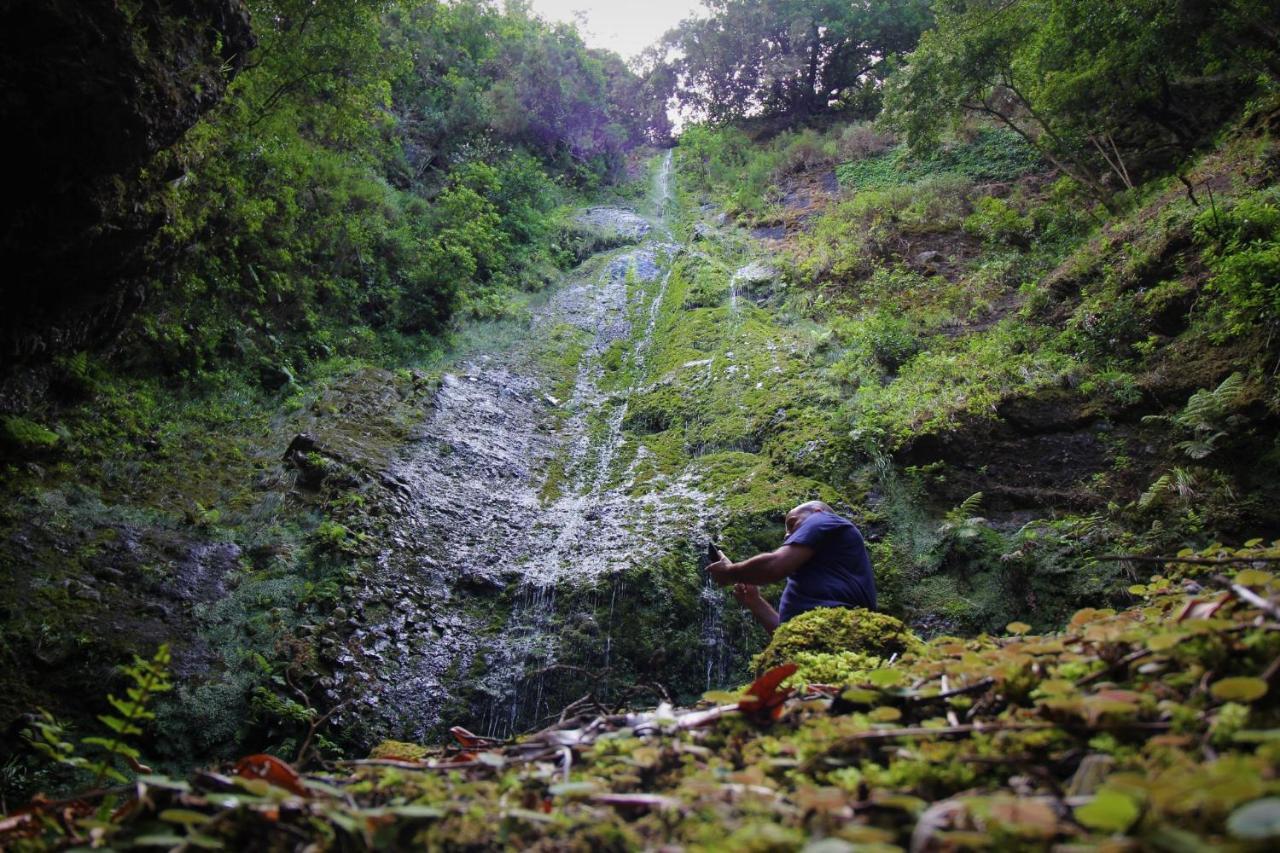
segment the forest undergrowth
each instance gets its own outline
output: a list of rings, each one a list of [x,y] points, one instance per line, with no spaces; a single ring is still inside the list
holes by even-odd
[[[700,706],[642,711],[603,706],[588,694],[542,731],[500,742],[456,728],[449,748],[386,741],[366,757],[298,769],[263,754],[183,779],[142,773],[131,783],[62,800],[38,799],[0,822],[0,838],[15,851],[73,844],[214,849],[638,849],[675,844],[690,850],[877,850],[1056,849],[1267,850],[1280,822],[1275,678],[1280,671],[1280,583],[1270,569],[1280,558],[1280,546],[1251,543],[1242,549],[1213,548],[1172,557],[1133,592],[1141,603],[1123,610],[1085,608],[1059,632],[1036,636],[1025,623],[1011,623],[999,634],[919,640],[890,618],[849,613],[865,644],[856,656],[840,640],[841,611],[817,611],[795,621],[830,643],[807,641],[809,659],[775,666],[738,692],[710,692]]]

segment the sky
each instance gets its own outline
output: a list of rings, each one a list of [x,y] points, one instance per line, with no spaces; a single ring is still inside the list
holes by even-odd
[[[701,11],[701,3],[696,0],[531,0],[530,5],[538,15],[550,21],[576,22],[575,12],[585,13],[585,21],[578,27],[588,47],[610,49],[629,59],[656,41],[665,32],[683,19]]]

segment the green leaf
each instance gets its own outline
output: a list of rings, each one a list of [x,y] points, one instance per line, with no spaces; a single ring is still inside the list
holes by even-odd
[[[1210,691],[1215,698],[1221,701],[1230,701],[1251,702],[1265,695],[1268,690],[1267,682],[1259,678],[1253,677],[1232,677],[1219,680],[1211,686]]]
[[[1025,622],[1016,621],[1008,624],[1006,627],[1006,632],[1016,635],[1022,635],[1027,633],[1031,630],[1031,626]]]
[[[1232,738],[1234,742],[1241,743],[1266,743],[1280,741],[1280,729],[1268,729],[1266,730],[1242,730],[1235,733]]]
[[[1234,579],[1235,583],[1245,586],[1263,586],[1274,580],[1274,576],[1271,572],[1254,569],[1244,569],[1237,573]]]
[[[187,825],[197,825],[202,824],[210,820],[210,816],[200,812],[188,809],[170,808],[162,811],[158,814],[159,819],[166,822]]]
[[[1140,813],[1139,805],[1128,795],[1114,789],[1103,787],[1090,802],[1074,810],[1075,819],[1088,828],[1105,832],[1124,832],[1136,821]]]
[[[1280,797],[1269,797],[1251,802],[1235,810],[1228,819],[1227,828],[1231,835],[1237,838],[1249,840],[1266,840],[1280,837]]]
[[[185,840],[187,844],[207,850],[220,850],[225,849],[225,845],[223,841],[197,832],[191,832]]]
[[[444,809],[434,806],[419,804],[409,804],[398,806],[388,807],[386,812],[402,817],[414,819],[433,819],[443,817],[446,813]]]
[[[136,837],[130,841],[134,846],[153,847],[179,847],[185,843],[187,839],[181,836],[170,834],[151,834]]]
[[[840,695],[843,700],[856,705],[867,705],[874,704],[879,701],[881,697],[879,693],[861,688],[854,687],[846,690]]]
[[[903,682],[904,676],[901,671],[889,669],[879,669],[871,672],[867,675],[867,680],[875,686],[881,688],[885,688],[895,686]]]
[[[1148,638],[1146,646],[1149,650],[1155,652],[1161,652],[1174,648],[1186,638],[1186,634],[1177,632],[1165,632],[1156,634]]]

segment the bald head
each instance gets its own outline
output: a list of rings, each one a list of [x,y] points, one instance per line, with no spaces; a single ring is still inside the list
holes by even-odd
[[[810,501],[799,505],[788,512],[785,519],[785,527],[788,535],[792,532],[809,517],[817,513],[834,513],[833,509],[825,503],[820,501]]]

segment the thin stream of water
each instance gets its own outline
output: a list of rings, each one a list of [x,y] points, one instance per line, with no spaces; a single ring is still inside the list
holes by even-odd
[[[485,734],[502,737],[540,722],[555,699],[564,625],[599,621],[600,649],[576,665],[600,661],[603,673],[616,663],[614,612],[627,591],[620,578],[627,567],[651,564],[673,548],[672,529],[696,537],[708,501],[684,474],[632,493],[631,478],[645,451],[632,449],[625,427],[630,397],[644,386],[678,251],[667,217],[671,202],[672,155],[668,151],[655,176],[649,220],[629,211],[597,206],[582,215],[593,224],[629,233],[637,243],[573,272],[534,313],[526,341],[470,357],[446,374],[408,453],[389,473],[404,489],[395,531],[352,604],[352,629],[332,677],[332,696],[361,695],[360,720],[401,737],[420,738],[456,722],[458,684],[486,698],[475,710]],[[568,399],[560,403],[547,395],[548,377],[529,354],[537,341],[568,325],[586,340]],[[708,679],[724,673],[722,593],[709,589],[703,605]],[[603,358],[621,342],[626,347],[630,387],[609,389]],[[558,492],[546,494],[547,477],[556,469],[564,472]],[[603,592],[609,584],[607,617]]]

